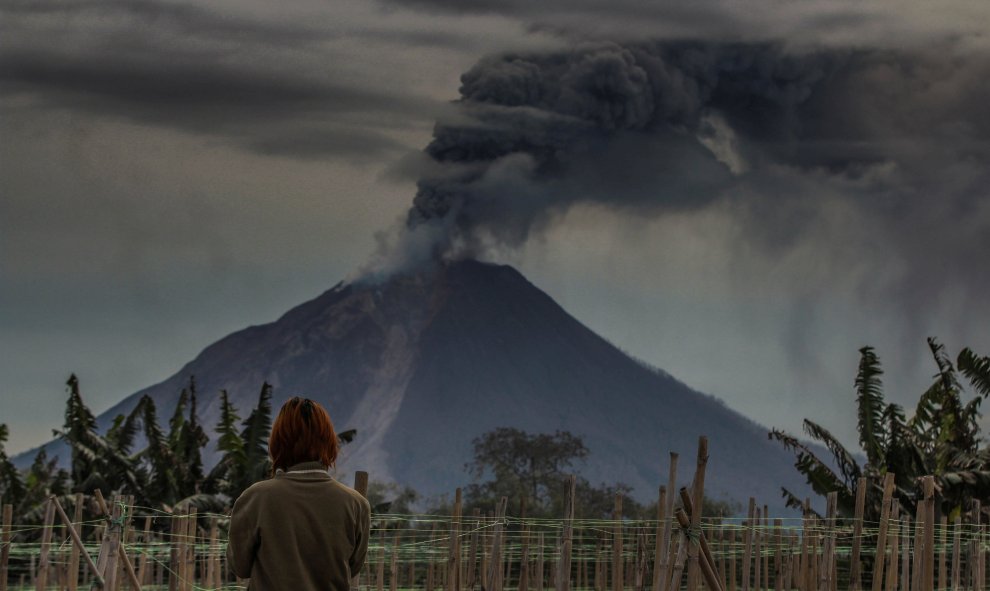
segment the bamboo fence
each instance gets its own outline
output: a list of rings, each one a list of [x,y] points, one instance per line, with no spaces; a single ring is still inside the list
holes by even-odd
[[[877,523],[863,520],[866,480],[858,482],[855,518],[837,519],[836,493],[828,495],[824,518],[806,510],[803,517],[772,518],[753,498],[744,517],[704,516],[692,509],[702,506],[708,440],[701,438],[691,487],[676,490],[677,455],[671,454],[669,482],[659,488],[657,516],[652,520],[622,520],[622,496],[616,496],[613,519],[584,519],[575,503],[574,480],[570,478],[564,516],[553,520],[511,516],[504,497],[491,512],[463,515],[460,490],[456,491],[452,515],[374,515],[366,564],[350,586],[361,591],[573,591],[840,591],[888,591],[983,590],[987,582],[986,556],[990,553],[990,528],[982,523],[980,502],[952,521],[937,517],[933,477],[922,478],[917,514],[901,515],[893,494],[893,475],[885,475],[882,519]],[[169,513],[135,505],[130,498],[116,497],[107,502],[97,493],[101,518],[83,522],[82,495],[76,497],[71,516],[54,496],[47,501],[42,525],[13,525],[11,506],[3,506],[0,534],[0,590],[155,589],[177,591],[247,588],[226,568],[225,516],[181,508]],[[367,494],[367,473],[358,472],[354,488]]]

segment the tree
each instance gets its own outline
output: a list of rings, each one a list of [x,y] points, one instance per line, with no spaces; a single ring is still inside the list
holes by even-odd
[[[584,460],[589,452],[580,438],[566,431],[557,431],[553,434],[530,434],[518,429],[502,427],[486,433],[473,440],[473,460],[465,465],[468,472],[477,479],[490,475],[489,480],[469,486],[467,495],[469,503],[491,505],[503,495],[513,499],[524,497],[526,505],[533,513],[549,509],[567,470],[578,461]]]
[[[788,433],[775,429],[768,436],[779,441],[796,455],[795,465],[819,495],[837,491],[839,515],[852,516],[854,509],[856,484],[861,475],[870,477],[871,485],[867,492],[866,518],[879,519],[882,496],[879,481],[884,474],[895,473],[895,496],[909,515],[913,513],[918,497],[917,478],[927,475],[935,476],[945,513],[957,512],[973,498],[983,498],[990,493],[990,448],[980,448],[979,405],[990,393],[990,358],[977,356],[969,349],[963,349],[957,359],[958,371],[946,353],[944,347],[933,338],[928,338],[928,346],[937,370],[932,384],[920,397],[912,417],[908,420],[902,407],[884,400],[881,377],[881,364],[872,347],[862,347],[855,385],[859,442],[867,461],[861,467],[855,457],[827,429],[808,419],[803,420],[805,433],[826,447],[832,457],[832,463],[825,462],[807,445]],[[965,391],[958,377],[959,370],[968,379],[977,396],[964,403],[963,398]],[[801,500],[784,487],[783,493],[788,505],[798,509],[802,504]]]
[[[16,506],[20,504],[26,493],[25,485],[19,471],[10,460],[4,448],[9,436],[9,430],[7,424],[0,424],[0,496],[5,502]]]

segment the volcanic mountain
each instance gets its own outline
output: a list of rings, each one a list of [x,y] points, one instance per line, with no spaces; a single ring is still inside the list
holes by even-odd
[[[169,416],[181,389],[194,374],[200,394],[200,417],[204,425],[215,425],[219,416],[219,390],[226,389],[243,417],[255,405],[262,382],[274,385],[274,409],[292,395],[304,395],[324,402],[339,429],[357,428],[356,441],[344,447],[337,471],[348,481],[352,470],[368,470],[373,480],[394,481],[426,494],[449,492],[470,480],[463,466],[470,458],[473,438],[497,427],[515,427],[533,433],[566,430],[582,437],[591,454],[579,471],[594,484],[623,482],[634,487],[634,494],[643,501],[655,498],[657,486],[666,479],[668,451],[681,452],[683,484],[690,478],[698,436],[705,433],[711,442],[706,490],[714,497],[743,500],[751,495],[780,508],[780,485],[802,492],[808,491],[787,453],[767,438],[766,429],[730,409],[716,399],[693,390],[667,374],[635,360],[580,323],[512,267],[464,261],[378,283],[341,284],[286,313],[275,322],[238,331],[211,345],[169,379],[133,394],[99,417],[105,428],[116,414],[129,411],[144,393],[156,400],[160,416]]]

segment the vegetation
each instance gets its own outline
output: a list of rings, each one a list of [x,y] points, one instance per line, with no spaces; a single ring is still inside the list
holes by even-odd
[[[909,420],[901,405],[885,402],[881,377],[883,373],[879,359],[872,347],[863,347],[855,381],[859,442],[865,460],[863,464],[824,427],[808,419],[803,422],[806,434],[826,447],[832,457],[831,463],[819,458],[811,448],[788,433],[774,429],[768,435],[796,453],[796,466],[818,494],[838,492],[838,508],[841,515],[853,516],[857,480],[864,476],[869,478],[870,486],[867,492],[866,519],[879,519],[882,500],[881,479],[888,472],[895,474],[895,496],[908,514],[913,514],[918,500],[918,478],[927,475],[935,475],[942,512],[952,518],[973,499],[986,498],[990,491],[990,446],[983,445],[978,421],[980,404],[990,393],[990,358],[979,356],[967,348],[961,351],[953,364],[943,345],[929,337],[928,344],[936,370],[932,384],[922,393]],[[799,507],[803,504],[790,490],[782,489],[789,506]],[[968,381],[973,393],[968,398],[959,374]]]
[[[41,520],[40,506],[49,494],[64,496],[82,492],[86,498],[99,488],[106,497],[115,494],[134,495],[136,506],[169,512],[179,505],[191,505],[202,511],[222,511],[246,488],[271,473],[267,447],[272,418],[272,386],[266,383],[261,388],[257,404],[242,422],[226,391],[221,392],[221,418],[215,428],[218,435],[215,446],[221,457],[209,474],[205,474],[202,450],[210,443],[197,412],[198,394],[194,377],[181,392],[165,432],[160,425],[154,400],[146,394],[129,413],[118,415],[104,435],[99,434],[95,417],[83,401],[78,379],[73,374],[66,383],[68,392],[64,426],[53,433],[69,445],[71,452],[68,470],[59,468],[58,458],[48,458],[46,450],[40,450],[29,470],[22,474],[11,462],[3,448],[9,434],[7,426],[0,423],[0,498],[14,506],[17,519],[23,523],[35,523]],[[341,444],[353,440],[354,430],[340,433]],[[135,449],[140,442],[145,447]]]

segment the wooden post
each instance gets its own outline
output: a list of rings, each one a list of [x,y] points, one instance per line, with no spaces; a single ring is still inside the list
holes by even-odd
[[[621,493],[616,493],[614,501],[613,516],[613,523],[612,558],[611,571],[612,591],[622,591],[624,586],[623,575],[622,550],[623,552],[623,529],[622,525],[623,513],[623,498]]]
[[[973,565],[971,569],[974,574],[973,581],[973,591],[982,591],[983,587],[982,557],[983,555],[980,545],[981,515],[981,502],[977,499],[972,500],[973,537],[972,544],[974,548]]]
[[[489,564],[486,580],[486,591],[501,591],[501,572],[502,566],[501,559],[503,526],[508,498],[503,496],[500,500],[497,506],[493,531],[492,553]]]
[[[753,534],[753,583],[756,590],[759,591],[762,589],[761,571],[762,563],[762,547],[761,508],[757,507],[755,510]]]
[[[435,561],[432,556],[428,554],[427,565],[425,588],[425,591],[434,591],[435,582],[434,581],[434,568]],[[435,540],[437,533],[437,525],[435,522],[432,527],[431,540]]]
[[[664,591],[679,591],[684,569],[687,559],[688,548],[689,542],[683,530],[681,530],[678,539],[678,545],[676,557],[671,569],[671,576]]]
[[[947,522],[947,517],[943,515],[940,521],[939,540],[939,573],[938,590],[943,591],[947,590],[948,581],[947,564],[946,560],[947,532],[948,523]]]
[[[167,539],[169,546],[168,585],[168,591],[178,591],[179,582],[177,577],[178,573],[179,563],[178,534],[180,530],[180,517],[182,509],[179,507],[174,507],[170,520],[170,531]]]
[[[369,474],[365,471],[355,471],[354,480],[354,490],[358,493],[367,500],[367,495],[369,480]],[[360,587],[360,573],[352,573],[350,588],[354,591],[358,591]],[[369,572],[371,569],[366,567],[364,571]]]
[[[728,591],[736,591],[737,565],[736,531],[735,527],[730,526],[729,531],[729,550],[730,548],[729,564]]]
[[[899,537],[902,551],[901,572],[901,582],[900,587],[901,591],[910,591],[912,586],[911,571],[912,546],[911,525],[910,517],[905,516],[904,522],[900,528],[900,535]],[[894,553],[896,555],[896,546]]]
[[[544,555],[544,533],[539,531],[538,536],[539,555],[538,553],[536,576],[536,591],[544,591],[545,556]]]
[[[655,541],[654,548],[654,562],[652,591],[657,591],[659,582],[662,578],[661,574],[664,569],[663,564],[666,556],[666,552],[663,548],[663,532],[665,524],[667,497],[667,489],[664,485],[660,485],[658,493],[657,514],[657,522],[654,537]]]
[[[877,547],[877,558],[874,563],[874,569],[872,585],[872,591],[881,591],[881,587],[883,578],[883,562],[882,558],[886,545],[886,540],[888,524],[890,512],[890,505],[894,487],[894,473],[888,472],[884,476],[883,493],[883,498],[881,508],[881,521],[880,519]]]
[[[958,514],[953,523],[953,539],[952,562],[952,591],[959,591],[961,579],[961,518]]]
[[[570,591],[571,563],[573,524],[576,496],[576,479],[575,475],[568,475],[563,530],[559,547],[560,557],[557,566],[557,573],[555,578],[556,586],[556,591]]]
[[[67,587],[68,591],[77,591],[78,587],[78,579],[80,567],[80,549],[77,545],[73,544],[70,551],[70,555],[67,570]],[[76,493],[74,500],[74,514],[71,524],[70,529],[78,527],[81,538],[83,514],[83,493]]]
[[[708,439],[704,436],[700,436],[698,445],[696,469],[692,489],[692,499],[695,509],[692,513],[690,527],[692,531],[700,531],[704,495],[705,475],[708,458]],[[700,544],[688,544],[687,581],[687,591],[698,591],[701,571],[699,561]]]
[[[783,550],[783,522],[780,518],[774,520],[774,542],[775,550],[774,583],[775,591],[784,591],[783,582],[784,561]]]
[[[707,562],[712,571],[716,572],[715,562],[703,531],[699,528],[697,531],[698,540],[696,541],[700,546],[700,559]],[[689,518],[692,515],[694,507],[692,500],[686,488],[680,488],[680,494],[684,511]]]
[[[742,591],[750,591],[750,572],[752,552],[753,534],[751,527],[754,522],[756,513],[755,498],[750,497],[747,516],[747,520],[743,522],[743,552],[742,575]]]
[[[96,565],[86,551],[83,543],[81,537],[55,497],[52,495],[51,499],[55,508],[63,522],[66,526],[73,544],[73,547],[79,550],[80,554],[86,559],[86,563],[93,575],[99,586],[103,585],[102,575],[98,571]],[[70,580],[75,579],[74,575]]]
[[[468,589],[474,589],[478,581],[477,564],[479,544],[480,513],[480,509],[474,508],[472,516],[474,520],[472,529],[469,554],[470,558],[468,563],[468,567],[466,579]]]
[[[761,545],[763,549],[763,589],[770,589],[770,552],[768,552],[770,541],[770,509],[767,505],[763,505],[763,531],[760,535]]]
[[[934,574],[935,568],[934,564],[935,550],[935,501],[934,497],[935,485],[934,476],[926,476],[923,480],[923,505],[925,524],[924,522],[923,541],[924,546],[923,553],[921,591],[934,591]]]
[[[450,536],[448,548],[448,555],[446,581],[446,585],[445,589],[448,591],[460,591],[461,586],[460,575],[460,533],[461,529],[460,525],[462,508],[462,491],[460,487],[455,490],[455,499],[450,529]]]
[[[676,486],[676,480],[678,457],[678,453],[670,452],[670,458],[666,501],[661,508],[658,502],[658,514],[663,515],[658,518],[662,521],[662,537],[657,539],[657,547],[654,578],[653,591],[659,591],[669,578],[670,564],[672,557],[670,550],[673,519],[674,493]]]
[[[384,535],[380,538],[382,542],[379,548],[379,556],[376,568],[376,591],[384,591],[384,575],[385,553]]]
[[[699,548],[699,569],[703,578],[711,591],[721,591],[721,587],[712,566],[708,560],[704,560]],[[675,516],[683,529],[687,530],[690,526],[690,522],[687,515],[684,510],[679,508],[675,512]],[[688,544],[700,546],[700,540],[696,542],[687,541]]]
[[[857,482],[856,497],[854,515],[854,524],[852,546],[850,561],[850,591],[860,591],[861,587],[861,562],[860,557],[866,494],[868,485],[868,481],[866,477],[860,477]]]
[[[900,524],[896,521],[897,507],[892,508],[892,513],[894,520],[888,533],[888,541],[889,551],[885,558],[883,555],[878,555],[878,560],[886,560],[887,564],[886,568],[887,576],[885,589],[888,591],[897,591],[898,572],[899,573],[897,566],[899,557],[898,553],[900,533]]]
[[[46,500],[44,516],[38,570],[35,576],[35,584],[37,591],[44,591],[47,585],[49,566],[49,555],[54,524],[55,509],[51,498]]]
[[[399,570],[398,567],[398,554],[400,538],[400,534],[398,529],[396,529],[394,536],[390,559],[389,578],[389,587],[390,591],[397,591],[398,587]]]
[[[207,554],[208,558],[206,572],[207,586],[214,589],[219,588],[218,573],[219,569],[216,559],[219,552],[218,539],[218,521],[216,517],[210,517],[209,543]],[[146,518],[145,530],[147,533],[150,523],[150,518]],[[143,555],[141,565],[138,571],[143,573],[144,564]],[[139,578],[143,584],[143,579],[139,576]]]
[[[12,536],[11,532],[12,524],[12,514],[13,506],[5,503],[2,507],[2,520],[0,524],[2,524],[2,537],[0,537],[0,591],[7,591],[7,582],[9,570],[9,558],[12,541]]]

